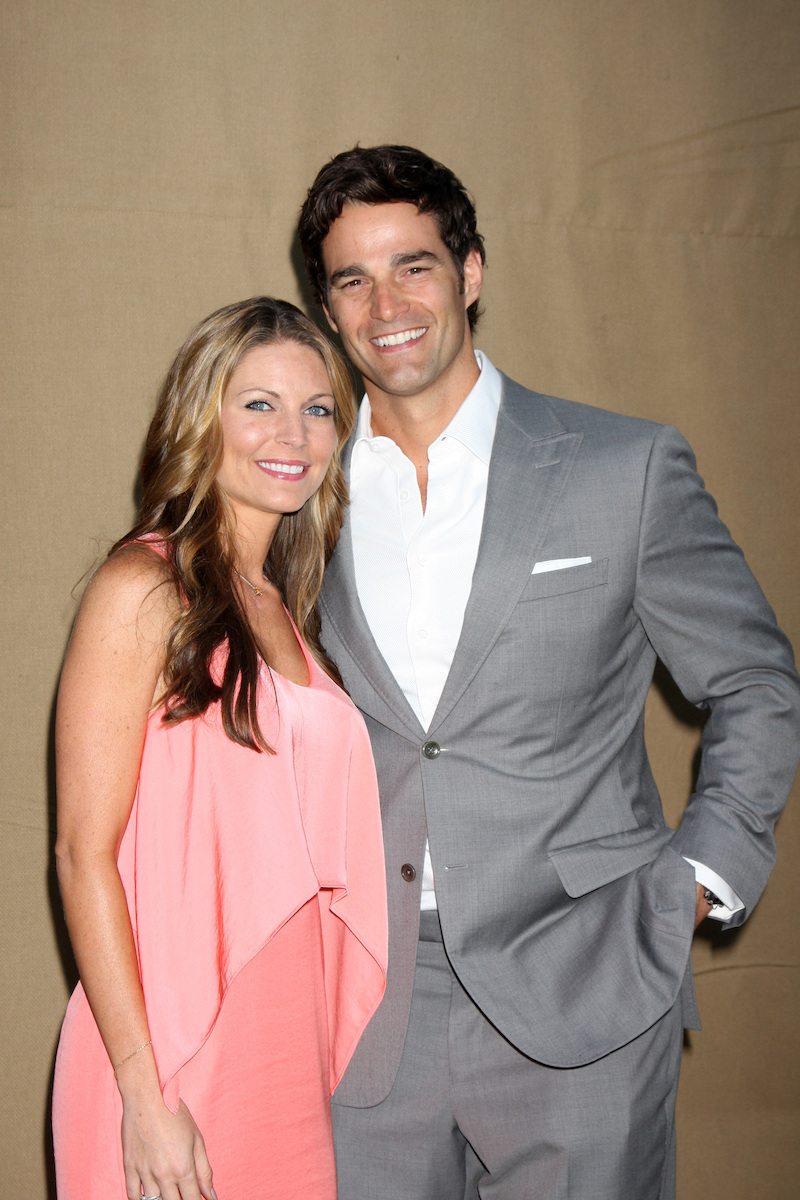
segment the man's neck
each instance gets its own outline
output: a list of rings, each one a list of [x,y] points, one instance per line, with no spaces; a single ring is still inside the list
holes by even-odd
[[[438,408],[432,412],[427,405],[422,406],[394,401],[391,405],[382,404],[380,399],[374,399],[367,387],[367,394],[370,400],[372,432],[374,436],[390,437],[412,462],[427,458],[428,448],[449,424],[463,399],[457,405]]]
[[[470,370],[462,373],[457,386],[441,387],[434,385],[421,394],[412,396],[390,396],[365,381],[366,392],[370,402],[372,435],[389,437],[414,465],[424,510],[426,503],[429,448],[450,423],[479,378],[480,370],[472,354]]]

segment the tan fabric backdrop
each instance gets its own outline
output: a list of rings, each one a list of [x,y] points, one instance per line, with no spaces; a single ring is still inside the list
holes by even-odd
[[[4,1195],[42,1200],[52,1188],[46,1108],[58,1027],[74,975],[52,879],[51,704],[82,574],[130,521],[137,460],[158,382],[189,326],[222,303],[264,291],[308,302],[297,273],[294,215],[318,165],[349,144],[400,141],[420,145],[455,168],[476,197],[489,260],[481,344],[498,364],[530,387],[677,424],[696,447],[700,468],[790,636],[800,643],[798,524],[798,169],[800,8],[795,0],[430,0],[342,0],[174,0],[6,0],[3,9],[2,209],[3,285],[4,646],[2,864],[3,1069],[0,1174]],[[797,808],[782,820],[780,865],[753,921],[732,937],[703,932],[694,950],[705,1033],[690,1036],[679,1098],[681,1200],[788,1200],[796,1195],[800,1096]],[[652,696],[649,726],[654,765],[674,822],[688,794],[699,726],[667,684]]]

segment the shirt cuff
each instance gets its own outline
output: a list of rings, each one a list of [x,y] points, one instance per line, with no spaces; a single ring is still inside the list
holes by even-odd
[[[716,873],[705,865],[685,856],[682,857],[694,867],[696,880],[702,887],[707,888],[722,901],[722,905],[712,909],[708,915],[712,919],[723,922],[729,920],[738,912],[744,909],[744,903],[731,887]]]

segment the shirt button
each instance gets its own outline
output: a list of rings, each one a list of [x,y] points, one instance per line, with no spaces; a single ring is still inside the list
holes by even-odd
[[[419,564],[424,565],[427,563],[427,556],[424,554],[420,554],[418,557]]]
[[[418,629],[418,637],[423,640],[427,639],[428,634],[427,630],[423,629]]]
[[[422,752],[425,757],[430,760],[433,760],[437,758],[441,752],[441,748],[439,744],[434,741],[429,741],[424,744],[422,748]]]
[[[416,870],[414,866],[408,862],[402,865],[400,872],[403,879],[407,882],[413,882],[416,877]]]
[[[408,500],[409,494],[407,490],[402,490],[400,493],[400,498],[402,502]]]

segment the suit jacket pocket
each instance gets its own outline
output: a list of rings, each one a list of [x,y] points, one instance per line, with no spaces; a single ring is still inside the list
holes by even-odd
[[[591,563],[531,575],[523,590],[519,602],[535,601],[555,596],[603,585],[607,582],[609,566],[608,557]]]
[[[567,894],[574,898],[582,896],[632,872],[655,859],[674,834],[668,827],[643,826],[636,829],[549,850],[548,856]]]

